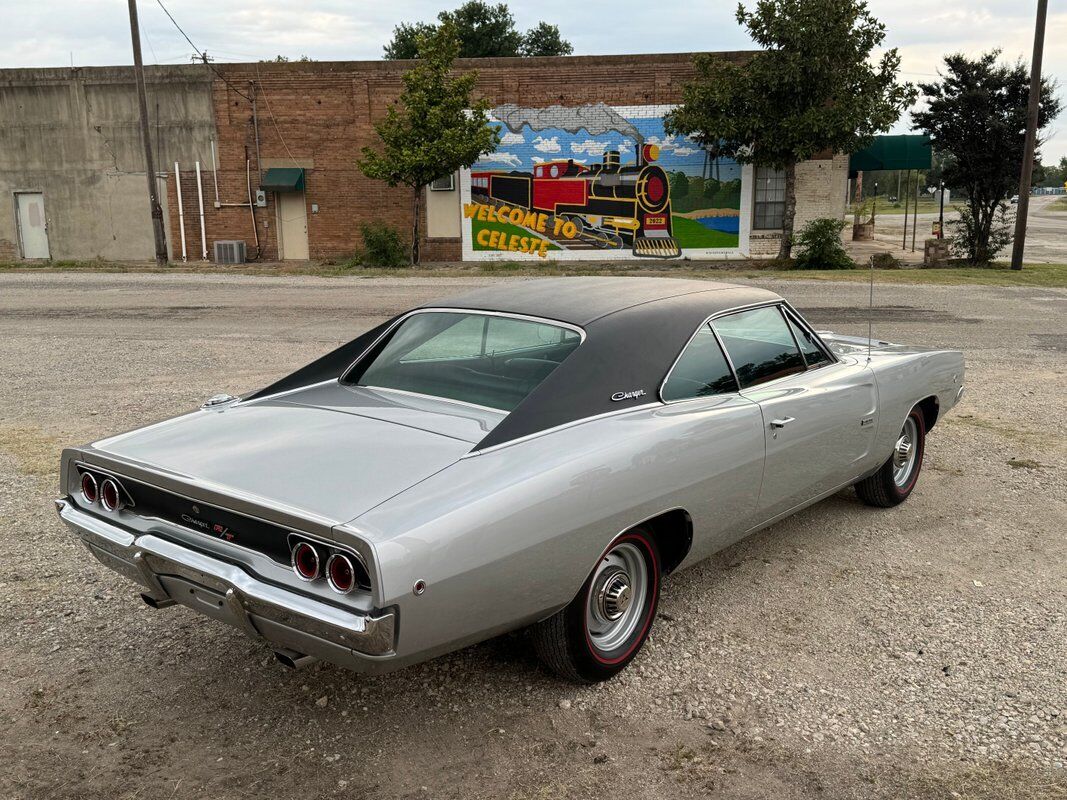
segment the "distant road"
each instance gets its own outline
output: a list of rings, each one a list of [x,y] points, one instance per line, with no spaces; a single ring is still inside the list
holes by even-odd
[[[1024,255],[1024,261],[1035,263],[1067,263],[1067,213],[1050,210],[1050,206],[1059,197],[1053,195],[1031,196],[1027,227],[1027,240]],[[904,215],[900,214],[878,216],[876,220],[876,238],[881,242],[895,245],[895,249],[899,249],[903,240]],[[935,213],[920,213],[918,217],[918,226],[916,238],[916,251],[922,252],[924,238],[931,236],[931,225],[939,216]],[[911,249],[912,216],[908,216],[907,250]],[[957,214],[946,209],[945,217],[946,223],[957,218]],[[1010,248],[1001,254],[1002,259],[1010,257]]]

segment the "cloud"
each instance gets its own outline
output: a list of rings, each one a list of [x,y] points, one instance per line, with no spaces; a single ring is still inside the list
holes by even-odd
[[[503,165],[517,168],[522,166],[522,159],[513,153],[499,151],[482,155],[478,161],[485,163],[503,164]]]
[[[701,152],[701,150],[694,148],[684,146],[682,147],[676,147],[673,151],[675,155],[684,157],[691,155],[695,153]]]
[[[526,143],[525,136],[521,133],[514,133],[503,128],[503,131],[499,145],[506,146],[522,145]]]
[[[544,153],[558,153],[563,149],[559,143],[558,136],[554,136],[550,138],[546,138],[538,135],[533,141],[533,147],[538,151]]]
[[[608,143],[591,139],[587,139],[581,142],[570,142],[570,148],[571,152],[577,154],[584,153],[590,155],[601,156],[609,147]]]

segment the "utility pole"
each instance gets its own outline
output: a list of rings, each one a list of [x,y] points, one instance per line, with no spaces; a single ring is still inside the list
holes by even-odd
[[[154,164],[148,118],[147,103],[136,0],[128,0],[134,63],[134,76],[138,97],[141,130],[145,154],[145,164],[154,237],[156,264],[161,267],[167,265],[167,251],[162,210],[158,197],[157,177]]]
[[[1019,188],[1019,199],[1018,203],[1011,263],[1011,269],[1018,270],[1022,268],[1033,161],[1035,153],[1041,89],[1041,72],[1044,40],[1047,12],[1047,0],[1038,0],[1028,106],[1027,121],[1023,160]]]

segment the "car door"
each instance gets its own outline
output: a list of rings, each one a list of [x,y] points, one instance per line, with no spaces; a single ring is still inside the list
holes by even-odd
[[[669,505],[677,504],[690,512],[694,528],[691,556],[694,561],[723,548],[742,536],[755,523],[765,458],[762,413],[756,403],[740,394],[739,387],[719,341],[706,321],[693,336],[670,370],[659,392],[666,406],[652,412],[660,421],[660,432],[675,446],[668,479],[676,491],[664,500]]]
[[[741,311],[714,319],[713,324],[727,351],[741,387],[741,395],[757,403],[762,411],[766,452],[757,516],[764,522],[784,514],[854,478],[871,447],[876,426],[877,393],[872,370],[858,359],[838,360],[819,341],[817,336],[790,310],[778,303]]]

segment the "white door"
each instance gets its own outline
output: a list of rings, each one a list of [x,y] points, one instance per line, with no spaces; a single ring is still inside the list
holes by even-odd
[[[23,258],[30,259],[49,259],[50,255],[47,230],[47,222],[44,210],[43,193],[16,193],[18,232]]]
[[[305,199],[304,192],[286,192],[276,194],[278,204],[280,258],[287,260],[308,260],[309,252]]]

